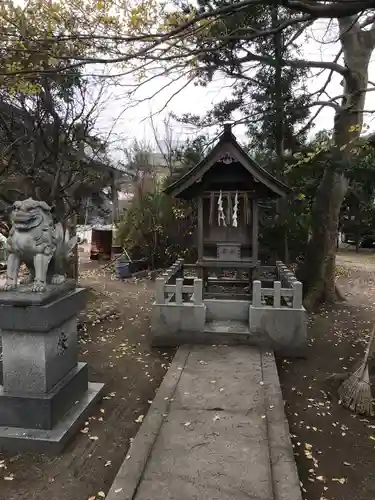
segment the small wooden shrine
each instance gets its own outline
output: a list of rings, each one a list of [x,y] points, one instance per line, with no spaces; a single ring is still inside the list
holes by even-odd
[[[232,133],[230,125],[226,124],[218,142],[206,158],[167,188],[167,193],[175,197],[187,200],[196,198],[198,209],[198,232],[197,236],[198,254],[197,268],[223,268],[246,269],[250,272],[258,263],[258,232],[259,218],[258,205],[260,200],[284,197],[291,193],[290,189],[251,159],[240,146]]]

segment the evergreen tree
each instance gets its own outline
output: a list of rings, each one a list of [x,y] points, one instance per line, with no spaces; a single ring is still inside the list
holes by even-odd
[[[182,117],[183,121],[204,125],[209,125],[233,119],[246,124],[249,138],[249,148],[260,160],[280,159],[281,164],[285,149],[294,152],[300,149],[306,138],[308,127],[302,127],[309,114],[309,97],[304,83],[307,79],[309,69],[283,66],[283,60],[290,60],[299,54],[299,46],[294,40],[297,30],[292,26],[284,32],[276,32],[274,36],[248,41],[245,36],[241,41],[237,36],[233,43],[225,42],[225,47],[207,51],[203,45],[197,58],[197,71],[201,85],[205,85],[217,75],[223,74],[233,81],[231,97],[218,103],[203,118],[187,114]],[[211,40],[216,36],[218,45],[225,34],[247,29],[255,23],[261,30],[272,30],[289,18],[291,13],[287,13],[281,8],[265,6],[261,8],[247,7],[246,11],[222,19],[210,27]],[[276,63],[272,66],[248,64],[244,55],[248,50],[262,57],[272,57]],[[221,0],[214,1],[199,0],[200,13],[213,7],[220,8],[226,3]]]

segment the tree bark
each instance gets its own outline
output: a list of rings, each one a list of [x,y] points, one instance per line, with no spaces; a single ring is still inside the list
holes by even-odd
[[[335,273],[336,237],[338,229],[340,209],[348,188],[348,182],[345,176],[345,170],[350,160],[350,150],[355,139],[359,137],[363,122],[363,115],[365,99],[365,93],[368,83],[368,68],[371,54],[375,44],[373,39],[374,35],[373,30],[367,31],[362,31],[355,19],[351,18],[339,19],[340,35],[347,72],[344,79],[344,88],[342,104],[335,117],[333,136],[333,161],[328,162],[318,188],[312,214],[312,236],[308,245],[304,267],[299,274],[305,285],[305,305],[307,309],[314,309],[319,303],[327,301],[331,302],[336,300]]]
[[[315,308],[317,304],[323,301],[331,302],[335,300],[335,264],[336,242],[338,221],[341,205],[344,199],[347,187],[346,179],[342,173],[337,173],[334,169],[327,166],[318,189],[312,215],[312,236],[308,245],[307,250],[304,269],[301,277],[307,290],[307,294],[305,298],[305,306],[310,310]]]

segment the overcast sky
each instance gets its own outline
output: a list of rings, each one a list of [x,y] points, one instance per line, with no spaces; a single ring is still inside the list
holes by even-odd
[[[151,100],[146,98],[170,81],[164,77],[144,86],[137,92],[136,97],[140,100],[147,99],[131,109],[127,109],[128,103],[124,97],[126,89],[120,86],[111,89],[112,97],[101,116],[97,127],[103,132],[113,129],[114,137],[121,138],[121,142],[129,143],[135,138],[149,142],[153,142],[153,132],[149,117],[150,113],[155,113],[154,122],[163,135],[162,120],[171,111],[177,114],[181,114],[189,112],[202,115],[211,108],[214,103],[219,101],[229,94],[225,87],[227,82],[223,79],[218,79],[205,88],[190,85],[175,96],[166,108],[161,113],[157,112],[164,107],[168,100],[181,86],[184,82],[172,85]],[[310,42],[303,45],[304,59],[323,61],[332,61],[339,49],[339,45],[332,42],[337,33],[326,34],[326,21],[317,21],[312,29]],[[332,128],[333,122],[333,109],[327,106],[316,119],[314,131]],[[342,94],[341,79],[337,74],[328,88],[328,94],[332,97]],[[320,76],[309,78],[308,85],[311,90],[315,90],[321,87],[327,76],[326,71]],[[175,136],[195,133],[179,124],[174,124]],[[367,96],[366,109],[375,109],[375,92],[369,92]],[[375,129],[375,115],[365,114],[365,121],[371,129]],[[243,126],[236,126],[234,132],[241,142],[245,139]],[[370,67],[370,80],[375,81],[375,55],[373,55]],[[210,134],[214,136],[218,129],[210,129]],[[129,77],[123,83],[130,83]],[[325,95],[322,100],[328,100]]]

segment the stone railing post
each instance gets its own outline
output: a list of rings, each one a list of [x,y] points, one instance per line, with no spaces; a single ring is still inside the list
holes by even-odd
[[[202,304],[203,298],[203,283],[202,279],[196,279],[198,278],[194,279],[194,303],[198,305]]]
[[[164,289],[165,281],[163,277],[158,277],[155,281],[156,290],[155,291],[155,300],[156,304],[164,304],[165,302],[165,296]]]
[[[253,290],[252,305],[256,307],[260,307],[261,305],[261,281],[257,280],[253,282]]]
[[[177,266],[177,270],[176,277],[179,278],[183,278],[184,272],[184,259],[178,259],[176,262]]]
[[[275,281],[274,284],[274,292],[273,303],[273,307],[278,308],[282,307],[281,306],[281,282],[279,281]]]
[[[177,278],[175,288],[176,286],[175,296],[175,300],[176,304],[182,304],[183,302],[183,279],[181,278]]]
[[[303,286],[301,282],[297,281],[296,280],[293,284],[293,307],[294,309],[298,309],[302,308],[303,298]]]

